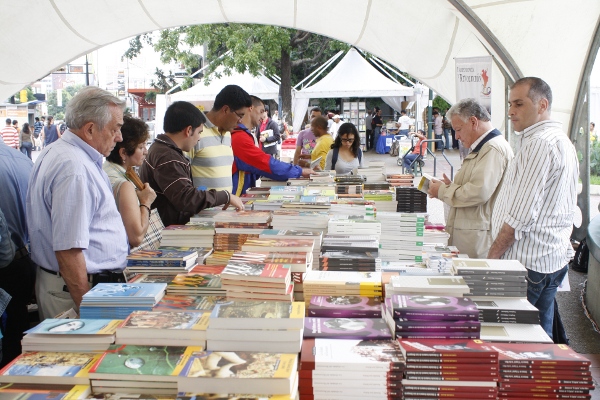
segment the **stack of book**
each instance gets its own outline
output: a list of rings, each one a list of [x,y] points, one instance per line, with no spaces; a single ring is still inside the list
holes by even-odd
[[[207,349],[211,351],[256,351],[290,353],[298,353],[301,347],[305,315],[305,305],[301,302],[288,303],[273,301],[241,301],[236,300],[216,305],[210,315],[207,333]]]
[[[89,372],[89,376],[92,387],[93,393],[118,393],[175,395],[178,393],[177,376],[185,361],[195,351],[203,351],[202,347],[152,346],[128,345],[113,345],[94,363]]]
[[[426,397],[435,398],[453,397],[459,399],[497,399],[497,384],[499,380],[498,363],[498,352],[492,348],[491,344],[483,343],[477,340],[456,339],[432,340],[424,339],[422,340],[398,340],[406,362],[405,380],[403,380],[404,398],[411,398],[420,397],[417,393],[429,393]]]
[[[294,238],[284,238],[272,235],[268,238],[249,239],[242,247],[242,251],[249,252],[267,253],[270,252],[287,252],[285,253],[294,252],[303,253],[307,255],[312,255],[315,245],[315,240],[312,238],[305,238],[301,236]]]
[[[353,198],[362,199],[363,195],[363,188],[362,183],[355,183],[343,182],[345,183],[338,182],[336,185],[336,192],[337,198]],[[361,180],[363,180],[359,177],[355,177]]]
[[[479,316],[481,322],[505,323],[539,324],[539,310],[526,299],[502,298],[489,298],[473,301],[480,311]]]
[[[261,393],[261,398],[280,398],[272,395],[282,395],[291,397],[292,393],[296,394],[298,354],[249,352],[239,351],[218,352],[206,351],[196,351],[187,356],[177,379],[179,392],[204,393]],[[198,398],[257,398],[244,396],[240,397],[220,396],[215,397],[202,395]]]
[[[291,210],[320,211],[328,211],[330,208],[330,198],[327,196],[315,195],[311,195],[307,196],[303,195],[296,201],[285,201],[281,206],[282,209]]]
[[[188,247],[211,247],[215,230],[213,222],[197,222],[195,223],[189,223],[186,225],[171,225],[164,228],[162,234],[161,246]]]
[[[300,358],[301,362],[299,372],[299,388],[300,400],[310,400],[322,398],[335,400],[358,399],[402,399],[402,381],[405,368],[405,362],[397,342],[389,340],[378,341],[374,340],[324,339],[304,339]]]
[[[225,267],[223,266],[210,266],[202,265],[196,267],[186,274],[179,274],[172,278],[171,282],[167,282],[167,294],[171,295],[194,296],[202,296],[206,295],[225,296],[225,289],[222,287],[220,275]]]
[[[375,203],[373,201],[361,199],[343,199],[338,199],[331,202],[330,214],[335,215],[361,215],[372,219],[375,217],[376,213]]]
[[[415,213],[427,213],[427,194],[420,191],[414,187],[402,186],[394,188],[396,192],[397,210],[398,212]]]
[[[193,296],[171,295],[166,294],[153,308],[153,311],[191,311],[199,313],[211,312],[214,309],[215,305],[227,301],[225,296]]]
[[[366,190],[366,186],[362,196],[366,200],[374,201],[378,211],[384,211],[395,212],[397,209],[397,204],[396,195],[395,191],[390,189],[378,190]]]
[[[313,296],[307,308],[307,313],[309,317],[338,317],[361,318],[382,318],[382,304],[380,298],[376,297],[356,296]]]
[[[389,297],[394,294],[415,295],[436,295],[462,297],[469,292],[469,287],[460,276],[392,276],[390,282],[386,287],[386,296]]]
[[[380,250],[379,252],[382,261],[392,261],[403,260],[415,262],[423,262],[423,241],[425,217],[421,214],[392,212],[378,212],[376,219],[381,223]]]
[[[383,180],[384,181],[372,182],[365,182],[363,186],[365,191],[372,190],[390,190],[391,186],[387,181]]]
[[[486,296],[527,298],[527,282],[526,278],[527,272],[526,268],[517,260],[466,259],[453,259],[452,274],[462,276],[465,281],[469,286],[470,290],[468,296],[473,297]]]
[[[293,291],[294,285],[291,279],[291,273],[290,268],[282,264],[273,264],[266,262],[262,254],[255,254],[247,252],[233,254],[235,259],[231,259],[221,274],[222,286],[225,291],[228,298],[233,299],[268,300],[291,302],[293,299]]]
[[[21,384],[35,384],[42,388],[52,385],[89,385],[90,381],[88,374],[91,367],[104,353],[99,354],[89,353],[41,351],[39,352],[25,352],[18,356],[0,370],[0,384],[20,383]]]
[[[448,246],[449,237],[450,237],[449,233],[445,231],[445,225],[437,225],[426,222],[425,226],[424,237],[423,235],[424,244],[431,244],[441,246]]]
[[[225,251],[213,251],[205,260],[206,265],[216,266],[221,265],[226,265],[230,258],[231,258],[235,251],[231,250]]]
[[[504,323],[493,323],[483,322],[481,325],[481,330],[480,337],[482,340],[495,342],[518,343],[553,343],[553,341],[539,324]]]
[[[126,319],[133,311],[142,310],[150,310],[161,300],[165,293],[166,283],[99,283],[87,292],[83,296],[80,308],[80,314],[82,319]]]
[[[362,215],[332,215],[328,223],[328,234],[341,235],[375,235],[379,236],[381,233],[381,224],[379,220],[369,219]]]
[[[304,186],[271,186],[269,193],[268,200],[276,200],[295,201],[299,201],[301,196],[303,195],[304,190]]]
[[[358,168],[358,175],[362,175],[365,177],[365,181],[369,183],[374,182],[385,182],[385,162],[381,161],[370,161],[367,166],[362,168]]]
[[[500,344],[494,343],[490,345],[499,352],[499,368],[500,372],[499,397],[504,398],[510,398],[529,399],[533,398],[590,399],[590,393],[595,388],[590,369],[591,362],[565,345],[547,344]]]
[[[305,303],[309,304],[313,296],[352,296],[381,297],[382,293],[381,276],[381,272],[363,272],[341,271],[308,271],[304,279],[304,291]]]
[[[250,209],[256,211],[272,211],[280,209],[284,203],[285,203],[289,200],[269,200],[267,195],[266,197],[261,199],[247,200],[245,201],[243,200],[246,205],[246,209]]]
[[[116,332],[116,344],[162,346],[200,346],[206,349],[206,331],[210,314],[191,311],[136,311],[118,325]]]
[[[160,250],[139,250],[132,253],[127,256],[127,269],[128,273],[165,274],[171,274],[175,275],[179,273],[185,273],[194,267],[197,263],[198,251]]]
[[[22,350],[25,352],[30,351],[79,352],[83,353],[88,352],[101,352],[106,350],[109,346],[115,342],[115,330],[122,320],[92,319],[46,319],[33,328],[26,331],[22,341]]]
[[[358,271],[371,272],[380,271],[381,267],[381,263],[377,251],[371,252],[360,252],[351,246],[350,247],[351,250],[345,251],[337,251],[331,250],[322,252],[320,256],[320,261],[319,270],[324,271]]]
[[[288,210],[281,209],[273,212],[272,225],[273,229],[296,229],[326,231],[329,219],[329,214],[324,211],[310,211]]]
[[[42,386],[34,384],[8,384],[0,386],[0,397],[4,400],[26,400],[24,399],[55,400],[86,399],[91,393],[91,388],[89,384],[79,385],[70,385],[48,384]]]
[[[479,312],[473,302],[467,298],[446,296],[412,295],[393,295],[385,300],[385,318],[396,338],[409,339],[448,339],[453,338],[478,339],[480,334]]]
[[[409,187],[413,186],[414,176],[410,174],[387,174],[386,177],[386,181],[389,182],[392,187],[399,187],[397,186],[405,187]]]
[[[236,251],[240,250],[242,245],[250,238],[257,238],[259,233],[263,230],[269,228],[271,220],[271,213],[268,211],[249,211],[229,212],[225,211],[215,215],[215,233],[213,246],[215,251]]]
[[[291,240],[296,240],[300,239],[304,240],[311,239],[313,240],[313,248],[311,262],[307,264],[307,267],[300,270],[296,268],[292,268],[292,274],[301,272],[304,273],[308,269],[312,269],[313,265],[313,261],[318,259],[321,249],[323,237],[322,231],[318,230],[304,230],[282,229],[269,229],[267,230],[263,230],[259,235],[259,239]]]

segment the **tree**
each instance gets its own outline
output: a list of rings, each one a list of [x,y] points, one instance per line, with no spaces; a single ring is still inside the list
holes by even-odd
[[[291,115],[291,87],[315,67],[323,62],[338,50],[347,49],[348,45],[323,36],[297,30],[267,25],[237,24],[218,24],[216,25],[196,25],[163,30],[155,42],[150,34],[134,37],[130,42],[130,47],[124,56],[131,59],[138,55],[144,45],[152,45],[155,50],[160,53],[162,62],[167,63],[174,61],[182,63],[188,73],[199,66],[200,55],[194,52],[195,47],[207,45],[206,61],[211,63],[205,71],[204,80],[208,81],[218,67],[222,66],[226,74],[236,71],[240,73],[249,72],[255,76],[264,71],[268,75],[279,75],[281,79],[280,92],[284,114]],[[184,83],[183,88],[188,87],[193,82],[189,77]]]
[[[57,101],[57,91],[52,91],[47,95],[48,115],[54,116],[55,120],[63,120],[65,116],[65,110],[68,103],[75,95],[76,93],[84,87],[84,85],[71,85],[62,90],[62,106],[58,106]]]
[[[437,108],[438,109],[443,113],[448,110],[451,106],[450,104],[445,101],[442,97],[438,96],[436,96],[433,100],[432,104],[433,108]]]

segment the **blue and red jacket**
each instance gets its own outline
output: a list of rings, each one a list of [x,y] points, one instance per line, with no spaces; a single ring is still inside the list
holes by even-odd
[[[267,177],[274,180],[283,181],[292,178],[299,178],[302,174],[302,168],[288,163],[282,162],[263,152],[263,150],[256,146],[254,136],[243,124],[239,124],[231,133],[231,141],[234,158],[232,167],[233,193],[238,196],[245,193],[248,188],[256,186],[256,180],[263,176]]]

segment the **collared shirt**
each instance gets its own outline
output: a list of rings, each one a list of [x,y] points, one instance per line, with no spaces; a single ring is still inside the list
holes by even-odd
[[[207,189],[224,190],[231,192],[232,188],[232,164],[234,160],[231,145],[231,135],[229,131],[222,134],[216,126],[207,118],[203,130],[200,135],[200,139],[195,147],[189,154],[191,161],[193,183],[196,188],[203,187]]]
[[[18,149],[19,145],[19,136],[18,131],[13,127],[8,125],[6,126],[0,130],[0,136],[2,136],[2,138],[5,144],[10,147],[16,149]]]
[[[551,273],[563,268],[574,254],[570,241],[576,204],[579,167],[575,148],[562,129],[562,124],[556,121],[546,120],[533,125],[520,134],[520,149],[508,167],[492,215],[492,238],[497,237],[504,223],[515,229],[515,241],[501,258],[508,259],[517,259],[528,268],[541,273]]]
[[[11,237],[16,249],[23,247],[29,243],[29,237],[26,222],[26,208],[25,201],[27,193],[29,177],[33,168],[33,164],[31,160],[22,153],[0,143],[0,187],[2,191],[2,195],[0,195],[0,206],[5,216]]]
[[[494,128],[492,128],[480,136],[479,138],[474,141],[470,147],[470,151],[473,151],[479,144]]]
[[[27,195],[27,225],[29,229],[32,245],[32,258],[39,266],[56,271],[60,268],[54,252],[76,248],[83,249],[88,273],[92,274],[104,270],[124,269],[129,247],[124,226],[113,196],[109,179],[102,169],[103,156],[68,129],[60,140],[46,147],[38,157],[31,175],[29,191]]]

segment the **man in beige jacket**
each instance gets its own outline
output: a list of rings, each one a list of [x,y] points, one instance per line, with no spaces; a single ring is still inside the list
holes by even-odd
[[[429,193],[431,197],[438,198],[451,207],[448,217],[447,230],[450,235],[449,244],[457,247],[461,253],[473,258],[486,258],[492,242],[491,231],[491,215],[505,170],[514,155],[510,146],[499,131],[493,128],[488,111],[474,99],[463,99],[449,109],[447,115],[456,133],[456,137],[470,150],[453,182],[444,174],[443,182],[435,180],[430,183]]]

